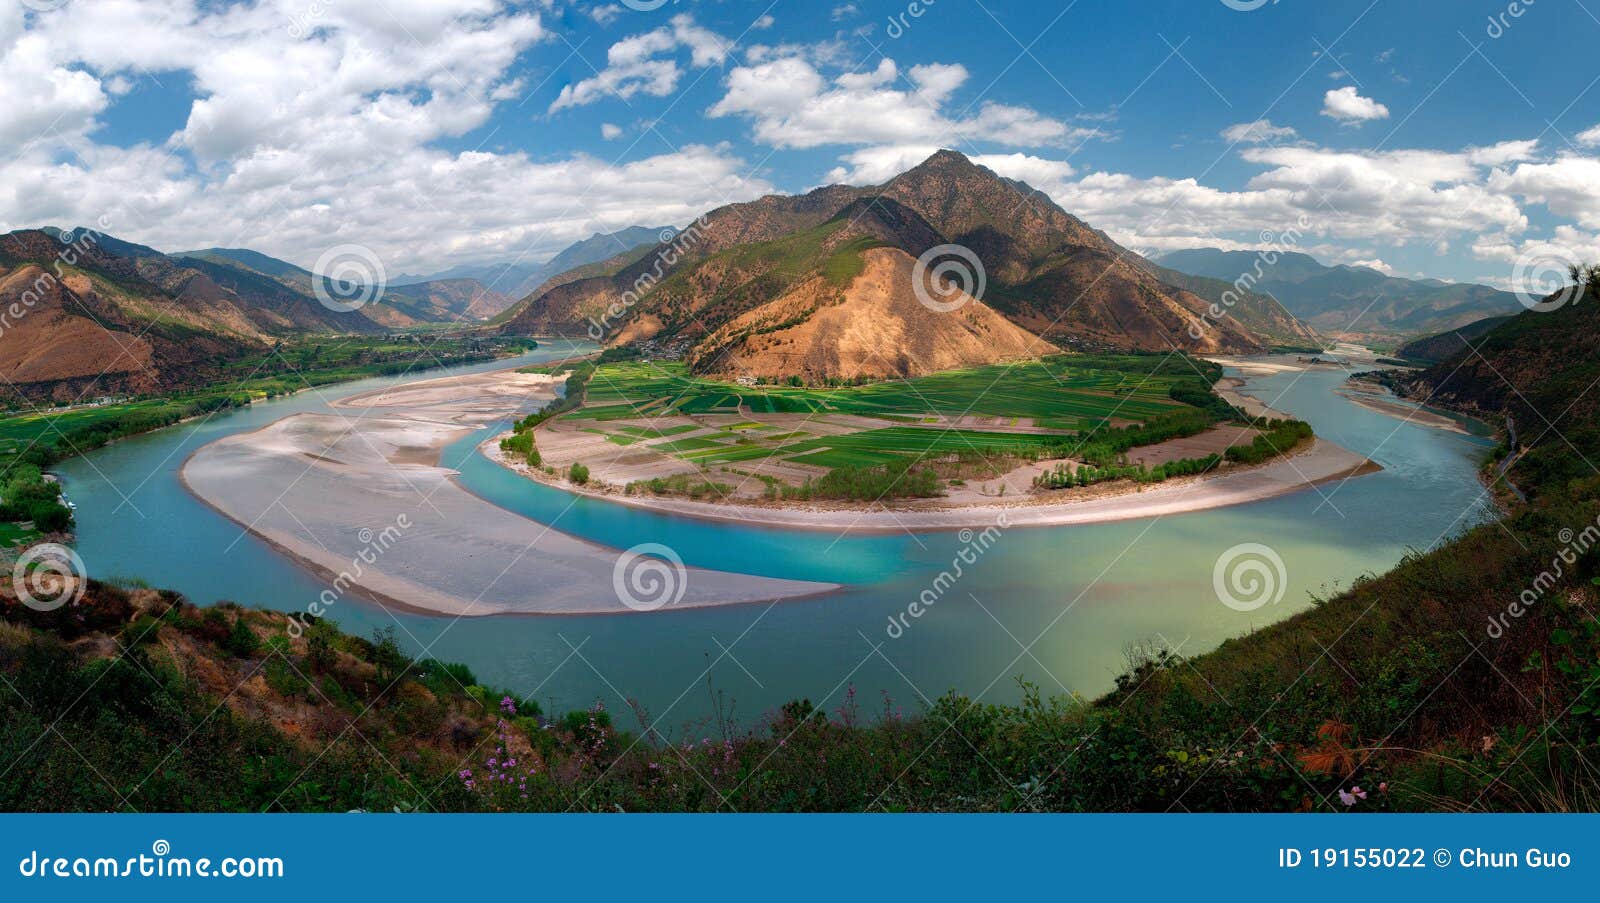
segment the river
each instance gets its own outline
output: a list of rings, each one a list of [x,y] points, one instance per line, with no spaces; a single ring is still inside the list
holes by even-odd
[[[952,581],[938,578],[967,545],[959,533],[846,537],[686,520],[568,495],[504,471],[475,452],[486,433],[476,432],[446,449],[444,459],[467,488],[511,510],[575,535],[622,549],[650,540],[669,544],[691,566],[849,584],[838,594],[777,604],[606,616],[449,618],[396,613],[354,599],[342,600],[332,617],[359,635],[390,627],[410,650],[468,664],[483,682],[535,695],[550,712],[602,703],[614,711],[635,699],[665,731],[695,735],[718,708],[746,724],[797,697],[833,708],[852,686],[868,713],[881,709],[885,694],[905,713],[950,690],[995,701],[1014,701],[1025,679],[1049,694],[1075,692],[1092,696],[1110,688],[1130,646],[1153,643],[1191,655],[1298,611],[1362,575],[1387,571],[1410,549],[1426,549],[1493,514],[1475,471],[1491,445],[1486,439],[1409,424],[1358,406],[1334,392],[1345,376],[1338,370],[1251,376],[1246,391],[1313,424],[1319,435],[1375,459],[1384,471],[1234,508],[1101,525],[1006,530]],[[326,584],[194,499],[178,482],[177,468],[200,445],[295,413],[327,410],[327,401],[410,379],[500,368],[566,356],[574,347],[554,341],[516,360],[327,387],[119,442],[57,466],[78,509],[78,549],[93,577],[139,579],[206,604],[221,599],[283,610],[303,610]],[[1220,603],[1213,579],[1217,559],[1241,543],[1267,544],[1283,562],[1282,591],[1250,611]],[[934,595],[920,617],[906,617],[907,605],[927,592]]]

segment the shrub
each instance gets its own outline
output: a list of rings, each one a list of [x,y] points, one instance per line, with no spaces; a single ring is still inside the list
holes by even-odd
[[[588,468],[580,462],[574,462],[569,469],[568,477],[574,484],[583,485],[589,481],[590,473]]]
[[[244,616],[240,615],[233,620],[229,633],[222,643],[223,648],[235,656],[244,658],[252,656],[260,649],[261,641],[254,631],[248,624]]]

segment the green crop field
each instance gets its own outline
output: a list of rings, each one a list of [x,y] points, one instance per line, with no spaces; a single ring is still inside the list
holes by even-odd
[[[769,386],[739,387],[689,374],[684,365],[674,362],[624,362],[599,366],[589,384],[584,416],[600,420],[667,414],[735,413],[743,408],[755,416],[771,413],[843,413],[919,421],[931,415],[1047,418],[1060,429],[1079,429],[1109,418],[1137,421],[1182,407],[1167,395],[1174,382],[1199,378],[1186,360],[1171,357],[1141,356],[1112,357],[1061,355],[1038,361],[974,368],[856,387],[800,388]]]
[[[1216,374],[1185,358],[1148,355],[1059,355],[1042,360],[953,371],[918,378],[844,387],[740,386],[692,375],[682,363],[629,361],[600,364],[587,382],[584,407],[565,418],[582,429],[607,434],[617,444],[630,446],[703,428],[706,424],[620,425],[613,421],[717,414],[752,418],[720,426],[721,434],[650,443],[650,448],[706,467],[771,459],[829,468],[880,465],[911,457],[969,452],[1030,454],[1060,443],[1065,434],[1135,423],[1189,407],[1170,396],[1175,385],[1206,391]],[[816,435],[794,428],[793,421],[762,423],[764,414],[857,415],[905,425],[834,435]],[[997,418],[995,429],[944,427],[944,418],[969,415]],[[1045,434],[1012,431],[1025,421],[1057,433]]]

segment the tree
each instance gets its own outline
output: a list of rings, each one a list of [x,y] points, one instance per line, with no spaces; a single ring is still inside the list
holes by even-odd
[[[583,485],[588,482],[590,474],[589,470],[583,463],[575,462],[569,467],[569,478],[574,484]]]

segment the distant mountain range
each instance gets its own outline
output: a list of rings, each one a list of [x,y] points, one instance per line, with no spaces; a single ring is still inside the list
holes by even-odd
[[[294,264],[245,248],[215,248],[169,253],[92,230],[44,228],[0,235],[0,311],[16,310],[0,323],[0,377],[10,384],[4,388],[30,397],[74,399],[84,394],[141,393],[176,388],[214,375],[224,364],[282,338],[305,334],[377,334],[391,329],[444,324],[477,326],[512,306],[514,296],[493,290],[474,278],[456,276],[387,286],[380,298],[353,311],[331,310],[316,298],[314,274]],[[636,228],[577,242],[548,263],[527,271],[535,286],[548,282],[547,268],[566,270],[627,249],[629,240],[655,242],[672,230]]]
[[[1461,327],[1486,317],[1513,314],[1523,309],[1514,294],[1483,285],[1394,277],[1368,267],[1340,265],[1328,266],[1303,253],[1284,251],[1223,251],[1215,249],[1176,250],[1156,258],[1160,265],[1180,272],[1242,286],[1277,299],[1284,308],[1322,334],[1344,340],[1387,339],[1424,335]]]
[[[633,226],[613,233],[596,233],[569,246],[546,262],[537,264],[509,263],[462,265],[428,276],[402,275],[393,280],[392,285],[404,286],[420,283],[471,279],[508,298],[507,304],[487,316],[493,316],[515,301],[539,289],[552,277],[623,254],[634,249],[670,239],[677,231],[671,226],[653,227]]]
[[[1003,178],[954,151],[941,151],[881,186],[828,186],[800,196],[771,196],[710,211],[674,241],[629,251],[550,281],[500,318],[507,333],[599,334],[611,345],[644,340],[681,346],[695,371],[715,375],[822,380],[905,376],[1031,355],[1055,349],[1259,352],[1278,344],[1317,344],[1317,336],[1263,297],[1195,330],[1212,302],[1191,290],[1162,280],[1161,269],[1111,241],[1024,183]],[[981,269],[987,289],[946,315],[923,305],[913,287],[917,259],[941,245],[967,248],[972,260],[949,260],[970,276]]]

